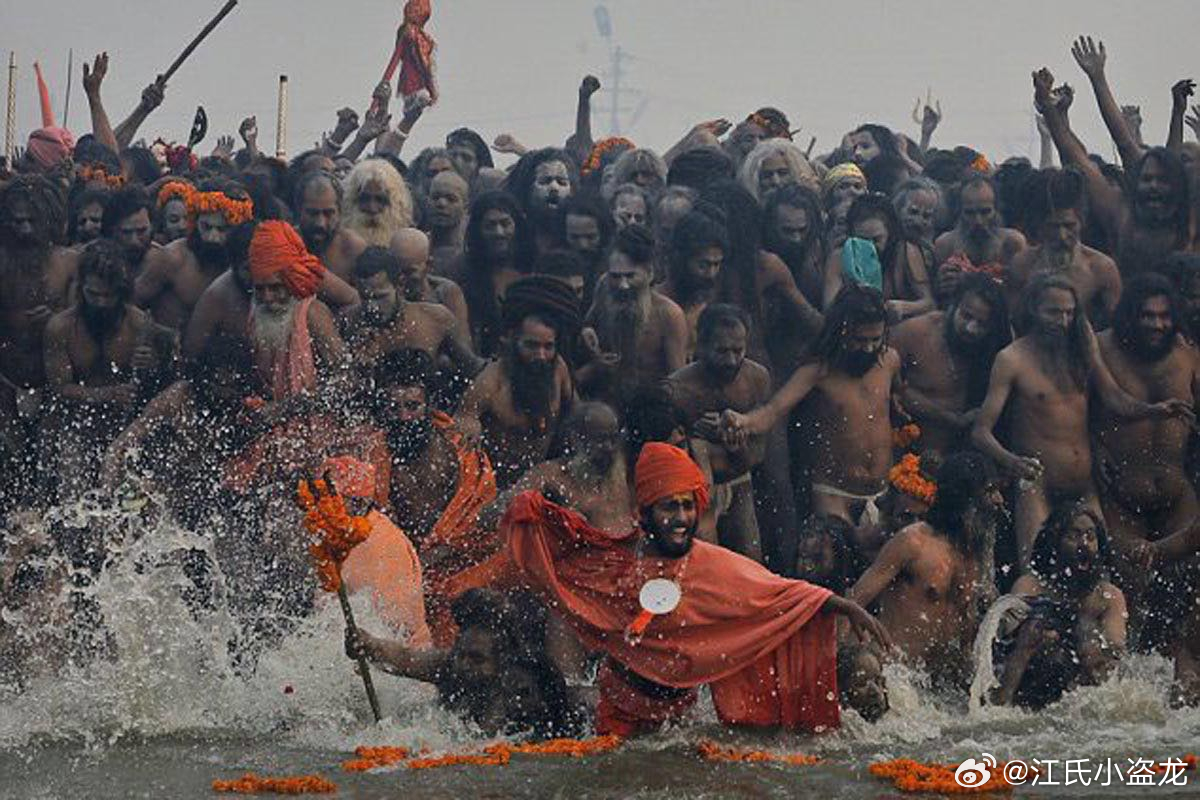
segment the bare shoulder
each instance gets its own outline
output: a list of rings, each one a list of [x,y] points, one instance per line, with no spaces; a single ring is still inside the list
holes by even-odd
[[[879,361],[886,369],[893,371],[898,371],[901,366],[901,361],[899,353],[895,348],[886,345]]]
[[[77,316],[77,307],[71,307],[52,315],[47,322],[44,332],[45,338],[61,338],[66,335]]]
[[[1092,596],[1107,608],[1117,605],[1125,606],[1125,599],[1123,593],[1120,588],[1108,580],[1100,580],[1093,591]]]
[[[656,289],[651,292],[653,306],[656,312],[669,321],[682,320],[686,319],[682,308],[672,299]]]
[[[934,251],[935,261],[940,262],[951,256],[958,245],[956,233],[952,230],[944,233],[937,237],[934,243]]]
[[[946,312],[939,310],[934,310],[908,319],[901,322],[892,329],[890,337],[892,344],[909,343],[916,339],[936,330],[944,318]]]
[[[308,320],[311,325],[317,325],[326,326],[332,328],[336,322],[333,314],[329,307],[322,301],[314,298],[310,304],[307,313]]]
[[[1119,271],[1115,260],[1108,255],[1100,251],[1082,244],[1080,244],[1081,250],[1086,262],[1093,271],[1115,274],[1119,275]]]
[[[1003,228],[1003,247],[1005,252],[1009,254],[1015,254],[1027,247],[1027,242],[1024,236],[1020,231],[1010,228]]]
[[[933,529],[927,522],[919,521],[906,526],[892,536],[885,546],[893,555],[901,558],[906,561],[914,558],[926,548],[934,537]]]
[[[765,279],[765,284],[769,286],[778,281],[785,281],[791,278],[791,274],[786,265],[776,254],[761,249],[758,254],[757,264]]]
[[[746,370],[750,384],[756,389],[765,391],[769,391],[772,381],[771,371],[764,365],[747,357],[743,363],[743,369]]]
[[[698,362],[692,362],[673,372],[665,378],[664,382],[669,389],[675,386],[684,385],[690,386],[699,383],[701,378],[700,373],[701,367]]]
[[[357,233],[347,228],[340,228],[336,238],[336,242],[339,252],[343,255],[351,259],[355,258],[365,250],[367,246],[366,241]]]

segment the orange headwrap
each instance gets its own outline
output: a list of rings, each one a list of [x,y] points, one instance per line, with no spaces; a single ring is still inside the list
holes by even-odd
[[[635,488],[636,500],[639,508],[646,508],[664,497],[689,492],[695,492],[699,513],[703,513],[709,502],[709,490],[704,474],[686,452],[681,449],[665,443],[651,442],[644,446],[638,458],[635,470]]]
[[[376,467],[372,464],[347,455],[327,458],[322,464],[319,473],[322,477],[328,474],[338,492],[346,496],[364,498],[373,498],[376,490]]]
[[[252,281],[259,282],[281,273],[283,281],[293,295],[301,299],[314,295],[321,283],[325,269],[319,258],[309,253],[301,237],[293,227],[286,222],[274,220],[264,222],[258,225],[252,238],[249,250],[250,270]]]

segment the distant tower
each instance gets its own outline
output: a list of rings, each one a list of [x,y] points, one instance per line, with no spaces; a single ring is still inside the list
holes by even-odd
[[[606,6],[602,3],[595,7],[594,16],[598,33],[608,47],[610,59],[610,63],[602,86],[609,91],[610,102],[606,109],[610,119],[609,135],[618,136],[622,134],[622,115],[630,110],[622,105],[622,98],[630,96],[641,99],[625,127],[632,127],[640,116],[647,102],[640,91],[624,84],[623,64],[635,58],[622,48],[620,44],[614,41],[611,16]]]

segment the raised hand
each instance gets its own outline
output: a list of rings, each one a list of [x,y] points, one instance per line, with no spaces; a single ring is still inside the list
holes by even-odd
[[[1188,99],[1194,95],[1196,85],[1194,80],[1190,79],[1182,79],[1174,84],[1172,88],[1172,94],[1173,108],[1176,110],[1186,110]]]
[[[1192,130],[1196,138],[1200,141],[1200,105],[1193,105],[1191,108],[1192,114],[1185,117],[1184,121]]]
[[[365,142],[370,142],[387,132],[390,126],[391,115],[382,110],[378,112],[369,112],[358,131],[357,136]]]
[[[231,135],[222,135],[218,137],[217,142],[211,154],[212,156],[220,158],[224,160],[231,160],[233,156],[235,141]]]
[[[579,96],[586,98],[590,97],[601,88],[601,84],[598,78],[592,75],[586,75],[582,81],[579,90]]]
[[[921,128],[922,137],[930,136],[943,119],[943,114],[940,104],[940,100],[934,101],[931,97],[931,93],[928,93],[922,109],[922,100],[918,97],[914,106],[913,119]]]
[[[90,70],[86,60],[83,65],[83,84],[86,94],[90,97],[98,96],[103,81],[107,73],[109,57],[107,53],[103,52],[95,57]]]
[[[495,150],[502,153],[518,155],[522,154],[524,150],[520,144],[511,133],[501,133],[495,137],[492,146]]]
[[[1103,79],[1106,60],[1106,52],[1102,41],[1096,42],[1089,36],[1080,36],[1073,45],[1071,52],[1076,62],[1088,77],[1094,81]]]
[[[251,116],[244,119],[239,126],[239,134],[245,144],[249,147],[256,142],[258,133],[256,116]]]
[[[358,129],[360,124],[357,112],[353,108],[345,107],[338,110],[337,115],[337,121],[333,136],[337,141],[344,141],[345,138]]]
[[[1051,138],[1051,133],[1046,123],[1043,115],[1039,112],[1035,112],[1035,121],[1039,136],[1043,139],[1047,139]]]
[[[161,75],[155,81],[142,90],[141,99],[141,105],[147,112],[152,111],[162,104],[165,98],[165,90],[166,86],[162,79]]]
[[[1034,89],[1034,99],[1035,105],[1039,112],[1045,113],[1047,109],[1059,107],[1055,96],[1054,79],[1052,73],[1044,67],[1033,72],[1032,77]]]
[[[1053,95],[1056,108],[1065,115],[1072,104],[1074,97],[1074,88],[1065,83],[1055,89]],[[1139,113],[1139,125],[1140,123],[1140,111]]]

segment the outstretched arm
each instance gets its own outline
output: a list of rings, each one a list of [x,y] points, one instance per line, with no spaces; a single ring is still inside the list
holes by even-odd
[[[83,65],[83,84],[90,108],[93,131],[96,140],[116,153],[120,151],[117,138],[112,128],[101,98],[101,86],[108,69],[108,54],[104,52],[96,56],[90,70],[86,60]]]
[[[582,81],[578,91],[578,99],[575,132],[566,140],[565,149],[576,159],[576,163],[582,165],[588,157],[594,144],[591,128],[591,98],[601,85],[598,79],[591,75],[587,75]]]
[[[872,564],[846,593],[847,598],[865,607],[871,604],[896,578],[916,555],[916,544],[912,535],[902,531],[885,544]]]
[[[398,641],[384,639],[370,634],[360,628],[355,632],[347,628],[345,640],[345,651],[348,657],[354,660],[366,658],[385,672],[433,684],[439,680],[448,660],[448,654],[441,650],[412,648]]]
[[[1172,110],[1168,138],[1166,144],[1167,148],[1177,152],[1182,148],[1183,138],[1184,117],[1187,110],[1188,99],[1195,93],[1195,82],[1190,79],[1184,79],[1175,83],[1172,88]]]
[[[741,445],[743,437],[766,434],[814,389],[824,373],[824,367],[819,361],[800,366],[767,403],[743,415],[732,411],[724,411],[721,422],[723,435],[727,443],[733,446]]]
[[[1089,36],[1081,36],[1072,47],[1072,55],[1091,82],[1102,117],[1118,149],[1124,168],[1131,171],[1142,154],[1142,148],[1137,142],[1130,130],[1109,85],[1105,72],[1106,54],[1103,42],[1096,42]]]
[[[155,109],[161,105],[164,99],[166,85],[161,76],[143,90],[139,103],[126,119],[117,126],[115,133],[120,149],[127,148],[132,141],[138,129],[145,120]]]

